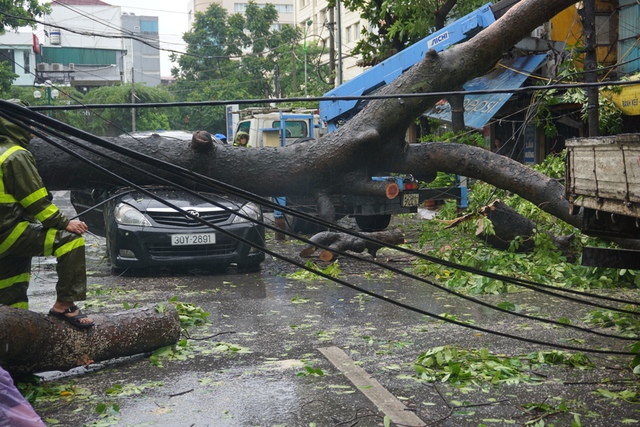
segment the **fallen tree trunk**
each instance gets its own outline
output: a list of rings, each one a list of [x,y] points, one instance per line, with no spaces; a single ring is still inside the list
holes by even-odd
[[[553,244],[570,260],[575,255],[571,253],[570,245],[576,235],[572,234],[563,236],[557,236],[543,230],[539,230],[535,222],[522,215],[499,200],[497,200],[480,209],[479,213],[490,220],[493,228],[494,234],[485,234],[483,226],[478,226],[475,235],[494,248],[502,250],[508,250],[516,239],[519,239],[515,252],[529,252],[535,249],[534,235],[539,232],[544,232],[549,235]],[[475,212],[453,220],[446,228],[450,228],[458,225],[463,222],[471,220],[478,217]]]
[[[375,258],[378,250],[386,245],[395,245],[404,243],[404,236],[400,230],[387,230],[378,232],[360,233],[363,237],[379,241],[380,243],[372,242],[363,238],[343,233],[326,231],[318,233],[310,238],[311,243],[304,247],[300,253],[300,257],[311,257],[321,245],[328,249],[322,249],[319,255],[320,259],[327,262],[335,259],[339,253],[347,251],[347,250],[358,253],[362,253],[366,250],[371,256]]]
[[[77,329],[65,321],[30,311],[0,305],[0,365],[15,377],[40,372],[55,370],[65,371],[75,367],[120,357],[149,352],[164,346],[176,344],[180,335],[180,321],[176,308],[171,304],[166,304],[166,311],[160,312],[153,306],[105,315],[90,315],[97,325],[87,330]]]
[[[469,80],[490,70],[505,52],[541,24],[572,4],[574,0],[522,0],[501,18],[468,41],[454,46],[442,52],[429,51],[424,59],[378,92],[379,95],[395,95],[389,99],[373,100],[359,113],[337,130],[322,137],[320,142],[303,142],[289,146],[241,150],[217,144],[205,152],[192,149],[189,143],[177,144],[158,137],[141,141],[120,139],[112,140],[158,159],[163,159],[194,172],[227,182],[249,191],[267,196],[289,196],[304,194],[336,194],[357,185],[345,178],[346,174],[356,171],[369,177],[380,172],[408,173],[425,180],[439,170],[484,180],[499,187],[511,190],[572,225],[579,226],[580,220],[570,216],[562,185],[536,174],[526,174],[527,166],[511,164],[507,174],[500,173],[506,157],[487,152],[483,159],[493,156],[490,166],[476,156],[479,150],[467,146],[453,147],[458,144],[407,144],[404,137],[407,128],[417,116],[430,109],[442,98],[438,96],[404,97],[396,95],[455,90]],[[33,150],[46,185],[50,190],[95,187],[107,178],[92,172],[92,168],[35,140]],[[109,160],[98,158],[96,162],[139,184],[158,183],[154,178],[141,177],[140,169],[150,170],[167,176],[166,172],[121,156],[115,156],[134,166],[133,171]],[[168,176],[175,182],[193,186],[191,182]],[[86,156],[96,160],[96,155],[80,151]]]

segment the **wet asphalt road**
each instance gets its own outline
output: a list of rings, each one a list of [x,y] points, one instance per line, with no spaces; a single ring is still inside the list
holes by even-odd
[[[111,277],[104,255],[104,239],[87,236],[90,295],[84,306],[89,313],[122,311],[123,304],[150,304],[176,297],[181,301],[192,303],[211,313],[208,325],[187,330],[187,347],[175,357],[161,359],[162,366],[153,366],[146,355],[62,373],[43,374],[50,386],[75,385],[76,397],[54,403],[39,402],[34,407],[51,425],[196,426],[384,426],[385,389],[419,422],[406,425],[469,426],[523,425],[533,417],[525,412],[523,405],[534,403],[558,404],[563,398],[571,410],[546,419],[548,425],[571,426],[575,413],[581,414],[583,426],[635,425],[628,420],[640,420],[637,405],[606,399],[595,392],[606,378],[629,379],[629,372],[620,368],[629,359],[594,357],[602,367],[594,371],[548,367],[537,373],[545,380],[539,385],[517,384],[462,391],[444,384],[430,384],[416,380],[414,363],[420,353],[436,346],[456,345],[460,348],[487,348],[495,354],[517,355],[547,348],[442,323],[325,280],[301,281],[286,277],[286,273],[297,270],[284,262],[269,257],[258,274],[238,274],[232,270],[214,273],[193,271],[179,274],[162,274],[146,277]],[[514,333],[544,341],[585,340],[585,345],[622,349],[622,344],[545,325],[534,327],[528,323],[452,297],[423,284],[386,272],[378,267],[365,267],[344,261],[340,278],[435,314],[448,313],[498,331]],[[45,313],[53,302],[55,277],[51,260],[34,259],[30,301],[32,310]],[[508,297],[535,312],[579,319],[585,309],[551,298],[522,293]],[[326,355],[328,348],[337,348],[379,384],[383,401],[368,397],[376,385],[356,386],[347,376],[348,368],[336,366]],[[302,246],[292,241],[277,242],[269,239],[269,248],[294,256]],[[410,267],[410,258],[383,253],[397,268]],[[118,409],[108,416],[94,412],[100,404],[117,405]],[[55,201],[62,209],[70,209],[64,197]],[[504,296],[485,297],[494,304],[504,300]]]

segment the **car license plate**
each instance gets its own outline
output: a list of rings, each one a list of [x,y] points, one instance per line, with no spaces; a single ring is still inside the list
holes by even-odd
[[[216,237],[215,233],[208,233],[204,234],[179,234],[171,235],[171,242],[172,246],[198,245],[215,244],[216,242]]]
[[[402,198],[402,206],[405,207],[413,207],[418,206],[419,202],[419,193],[403,193]]]

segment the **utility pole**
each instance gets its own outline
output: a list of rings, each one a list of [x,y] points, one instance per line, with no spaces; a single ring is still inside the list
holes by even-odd
[[[335,83],[336,62],[335,51],[335,28],[334,13],[334,9],[332,6],[329,10],[329,24],[328,24],[330,36],[329,51],[329,58],[330,74],[334,79]]]
[[[132,66],[131,71],[131,104],[135,104],[134,80],[134,69]],[[131,131],[134,132],[136,131],[136,118],[135,120],[136,109],[132,107],[131,112],[131,118],[132,124]]]
[[[296,58],[295,53],[295,47],[296,45],[295,40],[292,44],[291,58],[292,60],[292,84],[293,94],[297,93],[298,89],[297,82]]]
[[[584,65],[585,77],[586,83],[593,83],[597,82],[597,58],[596,51],[595,0],[584,0],[583,7],[580,11],[580,15],[582,19],[583,35],[585,50],[585,60]],[[587,95],[587,113],[589,137],[599,136],[599,89],[596,87],[590,87],[586,89]]]
[[[313,21],[310,19],[306,21],[304,29],[304,45],[303,43],[304,49],[304,86],[305,84],[304,92],[305,96],[308,96],[308,92],[307,85],[308,87],[307,76],[307,31],[309,27],[313,24]]]
[[[341,5],[340,0],[336,0],[336,33],[337,55],[337,85],[341,85],[343,82],[342,55],[342,35],[341,12]]]
[[[280,77],[279,68],[277,64],[277,62],[274,67],[274,83],[275,95],[276,99],[281,97],[280,88]]]

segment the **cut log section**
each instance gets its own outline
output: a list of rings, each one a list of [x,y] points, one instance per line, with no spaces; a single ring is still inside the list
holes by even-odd
[[[492,246],[498,249],[505,250],[509,249],[511,242],[520,236],[521,241],[516,252],[528,252],[533,250],[535,246],[533,237],[536,232],[544,232],[537,229],[536,223],[522,215],[499,200],[496,201],[482,208],[479,212],[492,221],[495,235],[482,235],[482,239]],[[568,258],[572,257],[570,250],[570,244],[576,235],[572,234],[565,236],[557,236],[547,232],[555,246]]]
[[[177,343],[181,328],[178,313],[173,304],[166,304],[166,310],[159,312],[155,306],[130,310],[112,314],[90,316],[97,326],[81,331],[63,320],[47,316],[31,311],[4,306],[0,306],[0,352],[0,365],[16,378],[28,374],[55,370],[64,371],[80,366],[116,358],[154,351],[159,348]]]
[[[399,230],[385,230],[385,231],[362,233],[358,236],[351,235],[343,233],[327,231],[318,233],[310,238],[311,244],[305,246],[300,253],[300,257],[311,257],[318,250],[320,245],[329,248],[320,250],[319,258],[324,261],[331,261],[337,258],[338,253],[347,251],[347,250],[358,253],[362,253],[366,250],[371,256],[375,258],[378,250],[384,246],[401,244],[405,242],[403,233]],[[381,243],[375,243],[366,239],[372,239]]]

